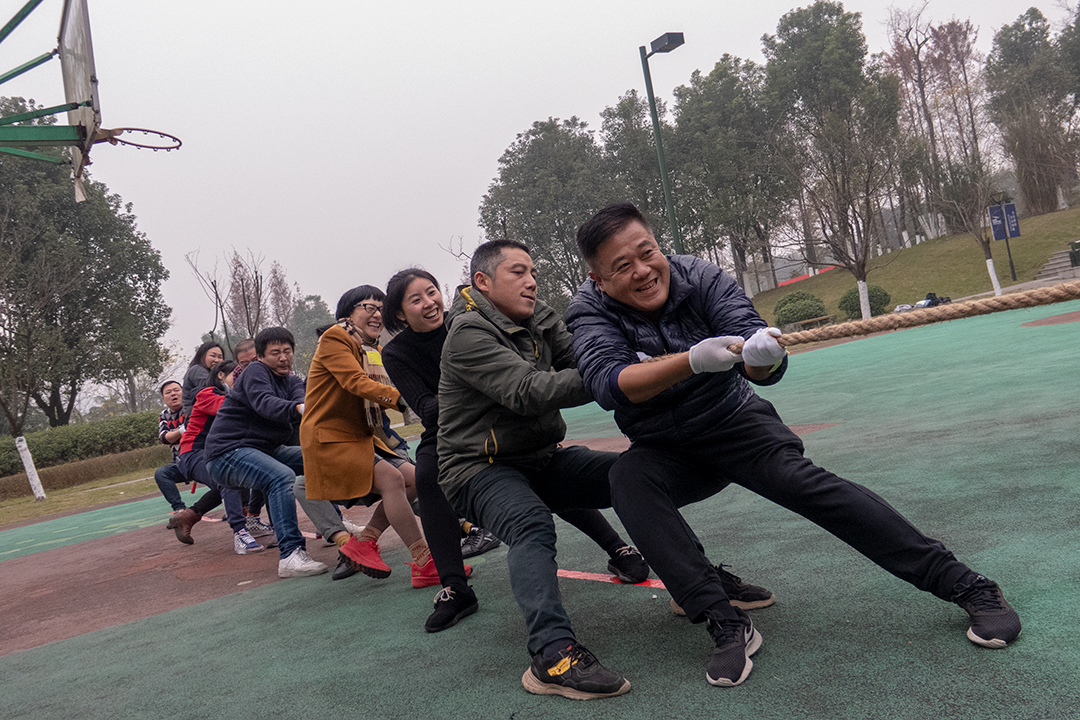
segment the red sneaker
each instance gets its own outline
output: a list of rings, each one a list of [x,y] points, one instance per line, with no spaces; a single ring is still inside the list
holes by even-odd
[[[350,568],[374,578],[387,578],[391,573],[391,568],[382,560],[379,546],[374,540],[360,541],[351,536],[348,541],[339,549],[346,563]]]
[[[419,566],[414,563],[408,563],[411,569],[411,583],[414,588],[424,588],[440,584],[440,579],[435,566],[433,558],[429,558],[428,562],[421,566]],[[470,577],[474,568],[470,565],[464,565],[464,568],[466,577]]]

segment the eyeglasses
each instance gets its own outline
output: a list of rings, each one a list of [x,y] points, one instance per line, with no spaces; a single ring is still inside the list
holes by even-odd
[[[368,315],[373,315],[377,312],[382,313],[382,305],[371,303],[366,303],[362,302],[354,306],[354,309],[358,307],[363,309]]]

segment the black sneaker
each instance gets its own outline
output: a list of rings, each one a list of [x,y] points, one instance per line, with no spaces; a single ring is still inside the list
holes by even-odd
[[[608,570],[622,582],[629,584],[637,584],[645,581],[649,577],[650,569],[641,553],[634,547],[630,545],[624,545],[615,551],[608,564]]]
[[[952,601],[969,613],[971,624],[966,634],[970,641],[984,647],[996,649],[1004,647],[1015,640],[1021,633],[1021,623],[1018,615],[1004,598],[1001,589],[995,582],[975,573],[970,573],[954,587]]]
[[[451,627],[467,616],[476,612],[478,608],[478,602],[474,592],[470,587],[466,586],[456,589],[447,585],[435,597],[433,613],[428,617],[425,623],[425,630],[430,633],[438,632]]]
[[[752,670],[753,663],[750,658],[761,646],[762,638],[753,625],[752,621],[741,609],[733,608],[736,618],[729,618],[713,611],[710,607],[706,612],[706,626],[713,639],[715,646],[707,667],[706,681],[715,686],[733,687],[742,683]]]
[[[737,576],[724,569],[725,565],[721,564],[716,567],[722,586],[732,606],[744,610],[760,609],[775,604],[775,597],[772,592],[764,588],[747,583]],[[685,616],[685,612],[671,597],[670,604],[672,612],[681,616]]]
[[[757,609],[772,606],[775,602],[775,597],[772,592],[764,588],[747,583],[737,576],[725,570],[725,566],[721,564],[716,567],[723,588],[732,606],[745,610]]]
[[[494,535],[488,531],[473,525],[462,542],[461,547],[462,558],[465,559],[477,556],[495,548],[501,545],[501,541]]]
[[[552,694],[578,700],[585,700],[617,696],[629,692],[631,685],[621,674],[606,668],[588,650],[578,643],[573,643],[559,652],[558,658],[553,662],[543,662],[542,653],[538,653],[522,677],[522,684],[528,692],[539,695]]]

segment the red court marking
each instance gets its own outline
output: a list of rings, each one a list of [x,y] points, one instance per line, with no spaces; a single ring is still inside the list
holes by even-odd
[[[586,580],[616,584],[627,584],[621,582],[618,578],[612,575],[559,569],[557,575],[565,578]],[[650,578],[643,582],[635,585],[639,586],[666,589],[662,581]]]
[[[1075,311],[1038,320],[1022,324],[1021,327],[1035,327],[1069,323],[1074,322],[1080,322],[1080,311]]]

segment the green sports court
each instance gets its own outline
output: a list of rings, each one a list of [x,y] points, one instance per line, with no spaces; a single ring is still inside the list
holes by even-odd
[[[510,593],[504,546],[472,560],[480,611],[438,635],[422,631],[435,589],[415,590],[408,584],[407,551],[391,532],[382,544],[392,577],[379,581],[360,575],[333,583],[329,575],[278,581],[275,551],[236,557],[224,523],[199,523],[192,546],[183,546],[164,528],[166,504],[156,497],[0,531],[0,672],[4,720],[188,718],[514,718],[881,718],[892,720],[935,718],[1074,718],[1080,705],[1080,451],[1077,419],[1080,414],[1080,300],[915,328],[796,354],[782,383],[759,390],[802,435],[812,460],[883,495],[926,533],[944,541],[963,561],[1000,583],[1025,624],[1022,636],[1005,650],[984,650],[965,639],[966,613],[892,577],[810,523],[735,486],[684,511],[713,559],[777,595],[776,605],[750,613],[765,640],[746,683],[730,690],[708,686],[703,671],[712,646],[706,631],[669,612],[667,593],[656,582],[632,587],[606,581],[604,555],[578,531],[560,523],[561,589],[580,641],[633,682],[630,694],[589,703],[528,695],[519,680],[527,665],[523,625]],[[566,412],[570,439],[600,443],[620,435],[610,415],[594,405]],[[331,564],[336,551],[309,539],[312,557]]]

